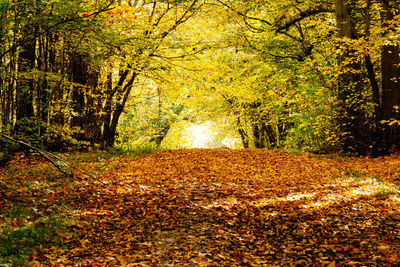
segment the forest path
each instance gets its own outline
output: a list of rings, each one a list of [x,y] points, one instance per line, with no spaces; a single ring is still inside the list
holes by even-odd
[[[68,207],[74,218],[69,233],[62,236],[67,249],[48,249],[44,257],[37,257],[35,261],[47,264],[64,265],[80,264],[84,266],[120,265],[129,266],[145,265],[154,266],[243,266],[313,264],[322,266],[335,264],[354,265],[388,265],[400,262],[400,192],[399,188],[400,166],[400,155],[377,159],[361,158],[338,158],[323,156],[295,155],[276,151],[256,149],[241,150],[219,149],[194,149],[161,152],[142,156],[136,160],[125,157],[107,160],[81,162],[79,166],[86,171],[97,171],[98,179],[94,181],[76,177],[72,184],[56,194]]]

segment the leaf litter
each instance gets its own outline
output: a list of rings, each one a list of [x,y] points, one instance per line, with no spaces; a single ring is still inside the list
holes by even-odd
[[[5,207],[18,198],[27,197],[36,198],[47,207],[57,200],[64,203],[72,220],[68,233],[60,234],[65,248],[47,248],[43,255],[33,255],[30,260],[36,264],[64,266],[74,265],[89,266],[116,265],[127,266],[258,266],[262,265],[337,266],[395,265],[400,263],[400,154],[376,159],[364,158],[346,158],[331,156],[297,155],[276,151],[257,149],[236,150],[226,149],[189,149],[162,152],[144,155],[136,159],[121,156],[113,159],[80,162],[79,167],[86,171],[96,172],[97,180],[89,180],[82,176],[77,176],[57,190],[36,189],[34,194],[28,190],[13,190],[0,204]],[[15,161],[14,166],[33,169],[39,165],[22,158]],[[11,179],[29,180],[33,178],[14,171],[12,176],[2,179],[12,184]],[[1,170],[4,178],[7,170]]]

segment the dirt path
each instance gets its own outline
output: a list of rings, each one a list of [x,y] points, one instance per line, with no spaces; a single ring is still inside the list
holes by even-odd
[[[290,154],[265,150],[196,150],[167,151],[148,155],[136,160],[122,157],[112,161],[80,163],[87,171],[99,169],[99,180],[93,181],[77,178],[72,185],[58,195],[74,214],[70,233],[62,235],[67,249],[47,249],[45,256],[34,258],[35,263],[59,265],[106,266],[118,265],[133,266],[255,266],[271,265],[326,266],[392,265],[400,263],[400,192],[397,178],[400,173],[400,156],[378,159],[338,159]]]

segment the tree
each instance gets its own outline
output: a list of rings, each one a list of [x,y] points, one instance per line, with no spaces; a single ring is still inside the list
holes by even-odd
[[[197,0],[187,1],[84,1],[56,0],[49,3],[38,0],[31,0],[23,2],[15,2],[2,1],[0,7],[1,24],[8,26],[1,31],[2,44],[1,49],[1,82],[2,120],[1,131],[28,140],[37,142],[51,149],[59,150],[72,145],[80,147],[85,146],[112,147],[115,141],[118,122],[127,102],[136,78],[144,73],[154,59],[158,51],[162,50],[166,37],[191,18],[205,2]]]
[[[381,1],[382,5],[381,18],[382,16],[382,24],[384,39],[381,55],[382,83],[382,106],[383,114],[382,119],[386,122],[384,123],[383,144],[383,152],[390,150],[393,146],[398,149],[400,149],[400,70],[400,55],[398,38],[394,29],[399,25],[400,5],[395,1]]]
[[[339,45],[345,47],[339,54],[337,58],[339,68],[337,96],[338,100],[338,121],[341,137],[342,148],[347,151],[366,153],[370,144],[368,127],[364,113],[365,103],[362,94],[365,87],[361,65],[361,59],[357,57],[355,48],[351,41],[357,39],[359,35],[357,32],[357,22],[356,20],[357,12],[352,1],[335,0],[335,4],[336,24],[338,29]]]
[[[296,58],[300,61],[307,59],[311,60],[319,73],[324,86],[329,86],[335,93],[337,101],[336,108],[336,131],[340,147],[343,151],[364,154],[371,153],[375,155],[387,153],[393,147],[398,147],[399,143],[398,122],[398,113],[395,109],[398,105],[398,60],[399,56],[398,45],[393,29],[398,25],[399,4],[395,1],[356,1],[350,0],[320,1],[316,0],[311,2],[307,1],[283,1],[279,3],[257,1],[240,3],[236,1],[218,1],[242,17],[247,28],[259,35],[272,30],[278,35],[294,44],[289,47],[282,47],[284,52],[277,55],[283,58]],[[328,30],[326,35],[321,30],[323,25],[331,25],[333,18],[337,28],[337,36],[332,30]],[[323,47],[318,43],[324,40],[329,40],[332,45]],[[320,68],[325,65],[331,67],[330,71],[334,76],[326,75],[326,69]],[[269,16],[262,12],[263,8],[273,15]],[[329,49],[337,52],[335,54],[329,53]],[[336,57],[336,63],[332,62],[332,57]],[[297,51],[293,49],[297,43]],[[336,15],[331,17],[332,11]],[[252,45],[255,49],[259,47]]]
[[[300,8],[292,2],[287,2],[231,1],[218,1],[230,15],[230,25],[226,27],[230,40],[224,45],[230,49],[230,53],[225,50],[226,56],[225,66],[218,69],[228,69],[227,73],[221,74],[222,78],[216,88],[223,91],[224,99],[228,102],[228,107],[237,118],[238,130],[243,139],[244,146],[269,147],[295,146],[310,147],[316,145],[321,149],[322,140],[327,140],[325,132],[321,127],[321,118],[326,116],[330,93],[322,87],[327,85],[327,77],[321,74],[327,64],[319,61],[323,56],[310,55],[315,50],[327,50],[327,37],[332,34],[332,26],[321,23],[316,24],[316,19],[312,20],[308,16],[315,15],[321,17],[327,12],[332,12],[333,8],[329,5],[319,5],[303,11],[297,16],[295,22],[291,22],[286,17],[279,14],[283,4],[288,4],[284,8],[289,13]],[[317,92],[327,91],[324,97],[317,100]],[[309,28],[314,29],[318,27],[320,33],[314,33]],[[326,120],[325,128],[331,120]],[[212,56],[217,59],[215,51]],[[316,114],[317,106],[320,113]]]

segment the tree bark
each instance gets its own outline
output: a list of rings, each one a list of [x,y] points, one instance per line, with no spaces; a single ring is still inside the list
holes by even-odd
[[[117,128],[119,120],[120,117],[124,109],[132,88],[132,86],[137,76],[137,73],[133,72],[132,75],[127,83],[123,86],[123,90],[120,93],[120,97],[118,97],[114,112],[113,112],[111,121],[108,128],[108,133],[106,133],[107,138],[105,141],[105,146],[108,147],[113,147],[116,138]]]
[[[237,125],[239,134],[241,138],[242,142],[244,148],[249,148],[249,139],[248,135],[245,130],[242,124],[241,123],[239,116],[237,119]]]
[[[36,40],[28,37],[33,36],[33,29],[27,29],[27,34],[28,38],[24,40],[21,40],[21,52],[19,53],[18,64],[18,73],[22,76],[17,80],[16,91],[16,121],[15,132],[19,134],[28,135],[32,135],[32,125],[34,114],[33,101],[34,85],[34,81],[29,72],[34,69],[35,65],[35,50]]]
[[[381,55],[382,81],[382,102],[383,118],[385,122],[383,125],[384,130],[382,136],[384,136],[383,145],[383,149],[389,151],[393,148],[400,149],[400,68],[399,43],[397,40],[393,40],[383,45]],[[393,8],[397,1],[386,0],[388,1],[382,1],[383,6],[382,15],[382,25],[385,35],[390,36],[392,33],[390,29],[390,22],[399,12],[398,8]]]
[[[353,49],[349,48],[338,57],[338,63],[341,72],[338,78],[337,98],[338,100],[338,125],[341,136],[342,149],[347,152],[354,152],[362,154],[368,153],[369,145],[369,134],[366,130],[364,110],[364,101],[361,94],[364,88],[361,69],[361,62],[355,56]],[[335,8],[336,20],[339,37],[345,39],[356,39],[357,35],[355,31],[355,22],[352,20],[351,13],[353,7],[351,1],[341,0],[335,0]]]
[[[71,128],[76,128],[82,130],[84,125],[85,97],[84,87],[87,81],[88,65],[85,58],[83,54],[77,53],[73,53],[70,60],[71,80],[75,84],[73,87],[71,96],[72,100],[72,108],[73,112],[71,117]],[[78,140],[82,140],[83,134],[78,132],[73,136]]]
[[[260,128],[258,124],[254,124],[252,128],[253,128],[253,130],[254,144],[255,148],[264,148],[263,144],[262,143],[262,133]]]
[[[387,150],[393,148],[400,149],[400,69],[399,44],[391,44],[383,46],[381,62],[382,60],[382,90],[383,94],[382,98],[383,108],[383,117],[386,122],[384,124],[384,137],[385,135],[384,145]]]

